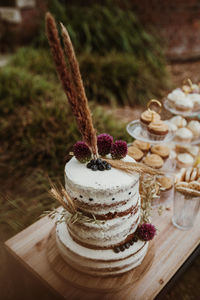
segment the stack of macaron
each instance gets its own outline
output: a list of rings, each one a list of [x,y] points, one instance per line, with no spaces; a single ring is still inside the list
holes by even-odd
[[[176,190],[183,194],[184,194],[191,197],[200,197],[200,167],[196,167],[198,168],[187,168],[189,169],[184,168],[180,170],[179,174],[177,174],[176,178],[176,182],[175,186]]]
[[[188,112],[196,111],[200,110],[200,86],[196,84],[191,84],[189,85],[185,85],[184,84],[182,88],[177,88],[167,95],[168,102],[172,108],[176,109],[177,111],[184,112]]]
[[[174,155],[176,158],[176,163],[178,168],[185,168],[192,167],[194,164],[196,160],[196,159],[199,155],[200,151],[199,146],[194,145],[196,146],[185,145],[183,146],[179,145],[175,145],[174,148],[174,152],[173,150]]]
[[[181,116],[175,116],[168,120],[168,124],[171,131],[174,131],[175,134],[174,141],[180,143],[189,143],[192,141],[194,141],[200,138],[200,122],[196,120],[192,120],[188,122]]]

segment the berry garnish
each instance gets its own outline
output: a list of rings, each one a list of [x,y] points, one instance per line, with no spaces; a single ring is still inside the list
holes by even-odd
[[[123,251],[125,250],[125,245],[120,245],[120,250]]]
[[[112,144],[111,151],[111,155],[113,159],[120,159],[124,158],[127,154],[128,150],[127,144],[126,142],[122,140],[118,140],[117,142],[116,140],[114,144]]]
[[[125,245],[125,248],[128,249],[130,247],[130,243],[127,242]]]
[[[120,248],[118,247],[114,247],[114,251],[115,253],[119,253],[120,252]]]
[[[135,235],[132,240],[134,241],[132,242],[137,242],[138,240],[138,239]]]
[[[91,152],[89,148],[86,143],[82,141],[78,141],[75,145],[74,143],[73,149],[74,155],[78,161],[79,160],[82,163],[84,163],[90,160],[91,158]]]
[[[106,165],[106,170],[110,170],[111,169],[111,165],[109,164]]]
[[[87,168],[91,168],[92,165],[90,161],[88,164],[87,162]]]
[[[96,164],[96,160],[93,159],[89,162],[93,165]]]
[[[98,166],[96,165],[92,165],[91,168],[92,171],[97,171],[98,170]]]
[[[113,143],[113,137],[108,134],[104,133],[99,135],[98,135],[97,139],[98,153],[102,156],[104,156],[110,153],[111,147]]]
[[[100,158],[99,157],[96,161],[97,166],[98,165],[102,164],[102,159]]]
[[[99,164],[98,166],[98,170],[103,171],[105,170],[105,168],[103,164]]]

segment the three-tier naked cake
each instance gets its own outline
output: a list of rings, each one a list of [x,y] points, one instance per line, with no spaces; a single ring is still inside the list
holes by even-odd
[[[133,234],[136,230],[140,221],[140,206],[139,183],[139,177],[138,173],[130,175],[114,168],[108,171],[102,172],[101,171],[93,172],[73,157],[65,166],[65,187],[77,206],[85,215],[89,215],[93,214],[97,220],[100,220],[99,224],[91,223],[81,223],[77,222],[73,224],[64,222],[57,224],[56,233],[57,231],[57,245],[62,256],[72,267],[89,274],[98,275],[111,275],[125,272],[139,265],[142,261],[147,251],[148,246],[148,242],[135,239],[134,243]],[[125,161],[134,161],[130,157],[126,156]],[[126,251],[120,251],[120,246],[124,247]],[[117,251],[119,246],[119,252]]]
[[[62,204],[63,210],[59,213],[56,224],[56,239],[59,252],[68,265],[81,272],[92,275],[101,276],[112,276],[126,272],[138,266],[142,261],[147,251],[148,243],[155,235],[155,227],[146,220],[143,213],[145,205],[142,206],[139,191],[139,172],[144,172],[155,175],[155,171],[141,164],[136,163],[133,158],[127,155],[128,151],[126,142],[121,140],[114,141],[113,137],[108,134],[101,134],[97,136],[94,127],[78,64],[72,44],[66,28],[61,24],[61,30],[66,55],[68,59],[68,65],[65,61],[65,56],[60,42],[55,20],[48,12],[46,18],[46,30],[51,50],[58,74],[75,118],[83,140],[78,142],[73,147],[74,157],[65,165],[65,186],[59,190],[53,185],[50,194]],[[149,201],[143,197],[142,202]]]

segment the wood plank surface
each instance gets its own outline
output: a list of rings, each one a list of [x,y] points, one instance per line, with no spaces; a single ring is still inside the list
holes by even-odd
[[[155,256],[153,260],[152,264],[145,274],[144,274],[130,287],[115,293],[103,293],[103,299],[107,300],[130,299],[142,300],[147,299],[154,299],[155,297],[180,267],[198,245],[200,241],[200,213],[198,215],[193,228],[187,231],[182,231],[174,227],[171,222],[172,212],[172,207],[169,206],[160,217],[154,210],[152,221],[158,230],[158,234],[154,239]],[[46,248],[48,237],[54,226],[54,222],[46,217],[40,220],[16,235],[5,243],[7,250],[27,268],[38,277],[45,284],[52,288],[63,297],[67,299],[98,299],[102,299],[102,292],[91,292],[74,287],[60,276],[55,273],[48,261]]]

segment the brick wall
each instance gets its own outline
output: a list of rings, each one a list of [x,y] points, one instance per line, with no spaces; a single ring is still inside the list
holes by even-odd
[[[37,33],[38,28],[40,24],[46,10],[47,4],[45,0],[0,0],[0,51],[7,50],[8,47],[12,49],[19,44],[25,44],[29,42]]]

